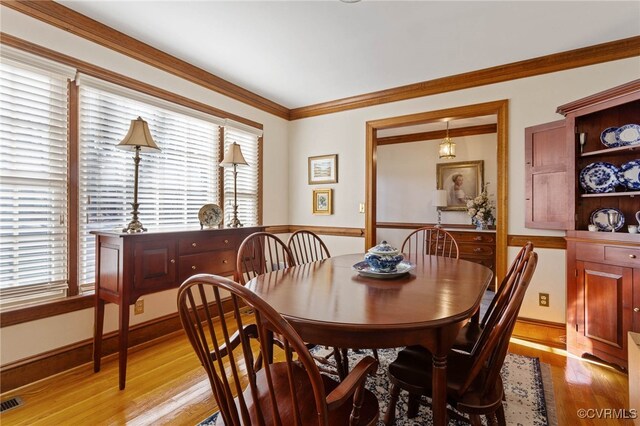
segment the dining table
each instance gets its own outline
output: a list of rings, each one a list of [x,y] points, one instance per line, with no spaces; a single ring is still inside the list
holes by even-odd
[[[408,259],[414,268],[403,274],[369,274],[367,270],[360,272],[352,267],[364,259],[364,253],[337,256],[260,275],[247,282],[247,287],[267,302],[289,322],[305,342],[341,348],[362,349],[377,349],[421,345],[433,354],[432,365],[424,368],[433,368],[433,393],[432,404],[434,425],[445,425],[447,421],[446,401],[447,379],[447,356],[459,331],[479,308],[483,296],[493,277],[492,271],[485,266],[468,261],[438,256],[413,256]]]

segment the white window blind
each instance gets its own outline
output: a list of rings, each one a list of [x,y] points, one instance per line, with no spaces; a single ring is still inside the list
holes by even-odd
[[[237,179],[237,191],[238,217],[244,226],[251,226],[258,225],[259,185],[258,181],[260,162],[259,154],[258,137],[256,133],[245,131],[241,129],[225,125],[224,148],[225,152],[233,142],[237,142],[241,147],[242,153],[249,166],[239,165],[237,168],[238,174]],[[224,220],[225,224],[230,223],[233,213],[234,189],[233,167],[226,167],[224,170]]]
[[[12,55],[12,50],[5,47],[0,68],[0,306],[6,307],[65,296],[67,291],[67,153],[68,97],[67,79],[73,74],[62,74],[60,67],[46,67],[45,60],[29,61],[28,55]],[[19,61],[24,58],[27,63]]]
[[[203,120],[200,112],[191,116],[97,88],[80,85],[80,91],[80,285],[94,282],[95,255],[94,238],[89,232],[96,229],[120,229],[126,226],[131,219],[131,203],[133,199],[134,173],[133,153],[114,148],[127,133],[131,120],[139,116],[148,122],[152,136],[162,151],[158,153],[141,153],[138,194],[140,220],[148,229],[199,224],[198,211],[205,203],[218,203],[219,127],[214,116],[210,121]]]

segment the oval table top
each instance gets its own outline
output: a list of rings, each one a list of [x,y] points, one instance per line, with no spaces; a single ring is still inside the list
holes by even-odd
[[[306,327],[321,328],[327,333],[359,332],[406,331],[433,328],[466,320],[475,312],[493,276],[489,268],[469,261],[433,256],[425,256],[416,260],[416,267],[407,274],[397,278],[386,280],[361,276],[351,266],[364,259],[364,254],[349,254],[330,258],[320,261],[268,273],[254,278],[246,286],[265,300],[294,326],[304,339],[317,337],[305,334]],[[380,347],[390,347],[402,342],[380,342]],[[308,340],[314,343],[332,344],[323,340]]]

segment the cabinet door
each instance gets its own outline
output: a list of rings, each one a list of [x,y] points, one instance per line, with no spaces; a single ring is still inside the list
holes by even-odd
[[[525,226],[529,228],[552,229],[573,229],[574,202],[571,187],[573,179],[570,174],[575,161],[568,151],[566,137],[565,120],[530,127],[525,129],[525,165],[526,187],[525,203],[526,209]]]
[[[147,293],[154,292],[173,287],[177,279],[176,244],[175,240],[170,239],[168,240],[153,240],[138,242],[134,243],[134,276],[132,293],[136,296]]]
[[[597,263],[577,261],[576,265],[578,274],[577,280],[576,309],[577,333],[577,342],[584,352],[593,354],[608,360],[616,361],[616,359],[607,359],[607,354],[622,360],[627,359],[626,348],[627,333],[632,327],[633,268],[629,268]]]

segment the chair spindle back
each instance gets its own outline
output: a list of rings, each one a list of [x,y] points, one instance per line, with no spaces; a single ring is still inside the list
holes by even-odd
[[[307,230],[298,230],[293,233],[288,240],[287,245],[291,252],[296,264],[300,265],[313,262],[324,259],[329,258],[330,254],[328,249],[324,243],[317,234]]]

